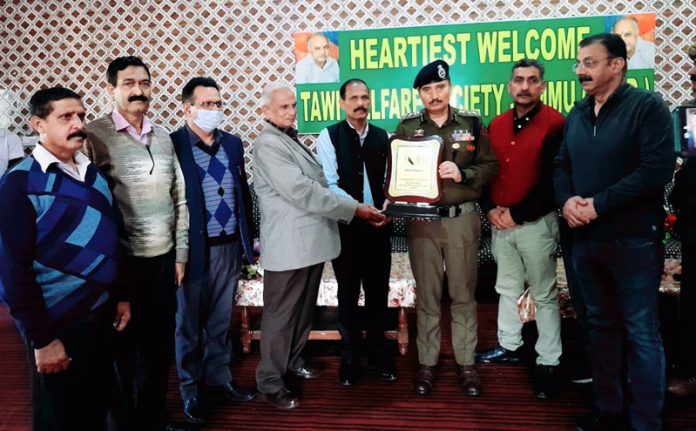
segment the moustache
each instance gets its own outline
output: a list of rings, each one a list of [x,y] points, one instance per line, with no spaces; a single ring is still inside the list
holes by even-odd
[[[429,103],[430,105],[435,104],[442,103],[442,100],[438,99],[432,99]]]
[[[146,96],[142,95],[133,95],[135,96],[131,96],[128,98],[128,102],[138,101],[147,102],[148,102],[148,98]]]
[[[531,97],[531,93],[524,91],[517,93],[518,98],[520,96],[522,96]]]
[[[364,112],[367,113],[367,109],[360,107],[361,108],[356,108],[354,111],[354,113],[360,112]]]
[[[82,139],[87,139],[87,133],[83,131],[77,131],[72,133],[67,136],[67,140],[69,140],[78,137]]]
[[[579,82],[589,82],[593,80],[590,76],[584,75],[582,75],[578,77]]]

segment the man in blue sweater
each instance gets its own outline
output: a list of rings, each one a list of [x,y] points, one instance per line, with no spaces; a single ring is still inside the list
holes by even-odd
[[[2,298],[7,303],[28,346],[33,380],[34,430],[104,430],[113,380],[111,346],[112,329],[124,330],[130,318],[130,306],[113,289],[117,274],[118,235],[111,194],[105,178],[80,150],[87,135],[84,126],[85,111],[80,96],[68,89],[58,87],[38,91],[30,100],[31,124],[41,138],[32,155],[11,169],[0,183],[0,236],[0,280],[3,287]]]
[[[206,408],[201,403],[199,390],[204,385],[216,390],[232,401],[251,401],[256,393],[237,387],[233,381],[229,366],[231,350],[229,331],[235,294],[244,254],[248,262],[254,262],[250,224],[252,204],[244,164],[244,148],[240,139],[219,129],[224,117],[224,107],[217,84],[213,79],[197,77],[190,80],[181,91],[186,124],[171,135],[186,183],[186,199],[189,210],[189,254],[183,287],[177,290],[176,343],[176,360],[185,419],[194,424],[203,424],[206,420]]]
[[[656,95],[630,86],[623,81],[627,66],[625,42],[617,35],[599,34],[581,40],[575,70],[587,97],[577,103],[567,117],[563,142],[555,161],[555,191],[558,204],[562,206],[564,216],[575,233],[573,262],[586,308],[590,335],[589,351],[595,395],[595,413],[584,419],[578,429],[585,430],[623,429],[623,409],[629,397],[623,394],[622,365],[626,362],[632,399],[628,413],[631,428],[641,430],[657,430],[661,428],[660,416],[664,400],[665,362],[662,341],[659,330],[658,293],[663,265],[663,189],[671,178],[675,163],[671,117],[663,101]]]

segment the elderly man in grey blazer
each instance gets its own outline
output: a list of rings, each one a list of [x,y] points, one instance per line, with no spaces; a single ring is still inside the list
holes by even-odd
[[[313,152],[299,141],[294,126],[296,118],[296,98],[292,88],[278,83],[271,83],[263,90],[261,104],[266,123],[253,145],[254,186],[258,196],[261,216],[260,234],[261,252],[261,263],[264,268],[264,309],[261,326],[261,360],[256,372],[257,388],[264,399],[280,408],[291,409],[299,406],[299,399],[285,385],[284,376],[289,373],[304,379],[316,378],[321,372],[304,361],[300,354],[306,343],[311,327],[324,262],[339,256],[340,246],[337,222],[349,223],[355,215],[379,225],[386,217],[376,208],[330,191],[321,166]]]

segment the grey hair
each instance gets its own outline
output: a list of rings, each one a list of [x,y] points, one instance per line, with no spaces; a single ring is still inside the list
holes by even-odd
[[[260,98],[260,102],[261,106],[268,106],[270,102],[273,93],[278,90],[287,89],[294,94],[296,90],[288,84],[280,82],[271,82],[265,86],[261,94]]]

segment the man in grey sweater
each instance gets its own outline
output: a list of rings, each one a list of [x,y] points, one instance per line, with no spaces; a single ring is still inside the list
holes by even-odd
[[[120,238],[126,255],[122,267],[122,281],[132,292],[132,320],[119,348],[120,356],[117,361],[124,391],[126,415],[116,415],[120,425],[130,430],[155,430],[170,429],[165,407],[169,368],[173,352],[177,286],[182,284],[188,252],[188,229],[189,219],[185,196],[184,179],[168,132],[163,128],[152,124],[146,116],[151,94],[151,78],[148,67],[137,57],[120,57],[110,63],[107,72],[108,82],[107,89],[114,98],[115,108],[112,112],[86,125],[89,137],[84,150],[106,176],[121,216]]]

